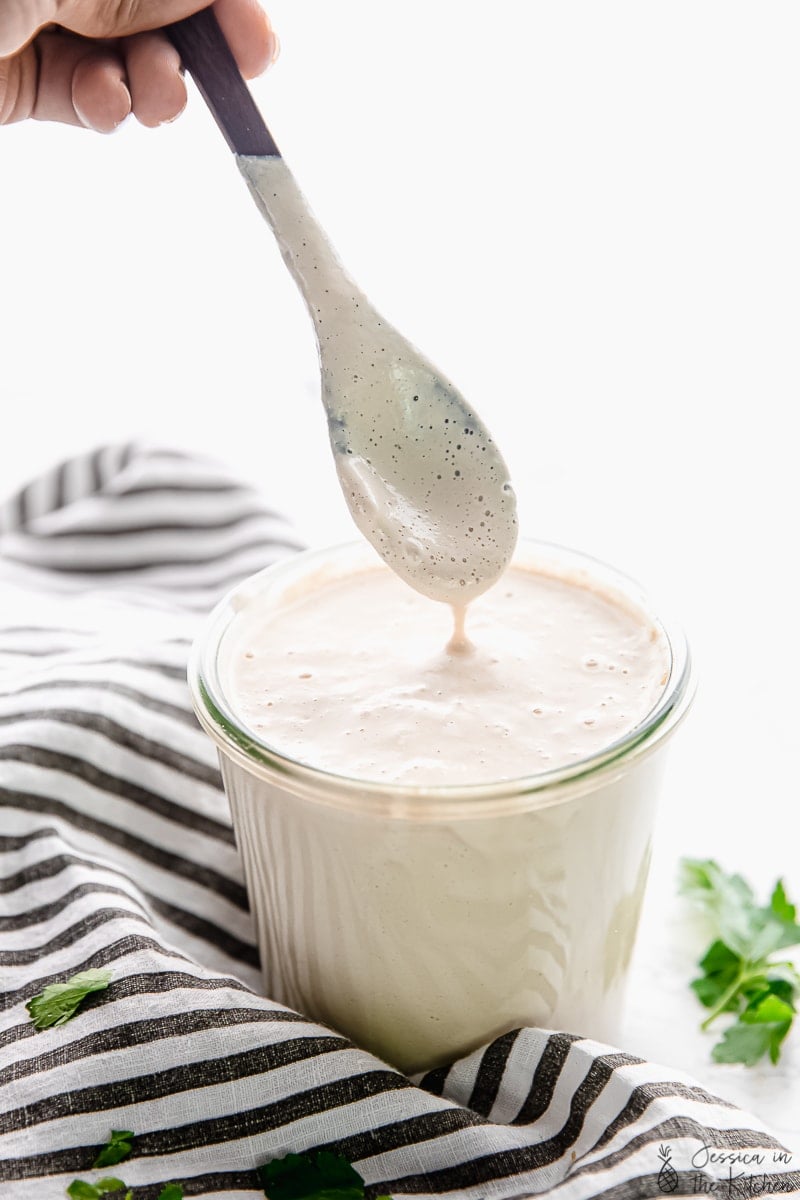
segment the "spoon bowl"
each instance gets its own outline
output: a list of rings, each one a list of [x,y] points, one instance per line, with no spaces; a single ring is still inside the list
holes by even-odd
[[[337,472],[348,507],[359,529],[393,570],[418,591],[451,604],[465,604],[497,580],[512,556],[517,540],[516,504],[506,465],[486,427],[455,386],[432,363],[379,314],[343,268],[282,158],[239,156],[239,165],[257,204],[273,230],[286,263],[302,293],[314,324],[319,353],[322,395]]]

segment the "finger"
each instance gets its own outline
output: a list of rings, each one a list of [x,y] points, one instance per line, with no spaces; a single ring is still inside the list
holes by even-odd
[[[84,122],[76,111],[73,102],[73,78],[80,63],[88,57],[93,57],[97,52],[96,47],[77,37],[56,33],[47,33],[39,36],[29,50],[38,57],[38,66],[35,101],[27,115],[43,121],[55,121],[71,125],[82,126]]]
[[[267,15],[256,0],[215,0],[214,12],[245,78],[253,78],[263,73],[278,55],[279,43]]]
[[[36,43],[17,56],[23,67],[31,61],[36,63],[36,78],[32,84],[34,95],[31,102],[21,102],[19,96],[30,95],[31,83],[18,92],[17,109],[11,120],[22,120],[23,116],[31,116],[38,121],[60,121],[62,125],[79,125],[107,132],[114,130],[131,110],[131,97],[125,85],[121,62],[107,49],[100,49],[79,37],[63,34],[43,34],[36,38]]]
[[[15,55],[0,60],[0,126],[29,118],[35,105],[38,79],[38,61],[36,51],[30,45]]]
[[[126,72],[134,114],[141,124],[150,127],[155,127],[175,119],[184,109],[187,99],[186,85],[182,76],[180,57],[174,48],[161,33],[144,33],[125,39],[121,46],[125,56]]]
[[[41,121],[51,121],[109,132],[117,128],[131,111],[131,95],[126,85],[123,61],[110,49],[71,35],[46,33],[39,36],[35,42],[10,59],[0,60],[0,125],[32,117]]]
[[[124,65],[120,56],[104,49],[98,49],[81,59],[75,69],[72,81],[72,101],[74,109],[82,124],[101,133],[112,133],[125,120],[132,110],[132,99],[127,83]]]

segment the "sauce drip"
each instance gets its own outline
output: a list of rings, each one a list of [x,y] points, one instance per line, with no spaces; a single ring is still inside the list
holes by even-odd
[[[467,605],[452,604],[453,624],[453,632],[446,648],[447,652],[451,654],[460,654],[467,653],[474,649],[473,643],[469,639],[466,633],[466,623]]]

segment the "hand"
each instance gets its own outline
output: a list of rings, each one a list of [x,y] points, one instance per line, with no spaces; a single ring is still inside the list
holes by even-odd
[[[0,0],[0,125],[30,118],[81,126],[110,133],[132,112],[143,125],[154,127],[175,119],[186,105],[186,92],[179,56],[159,28],[206,6],[202,0]],[[246,79],[260,74],[276,57],[278,43],[267,17],[255,0],[216,0],[215,13]]]

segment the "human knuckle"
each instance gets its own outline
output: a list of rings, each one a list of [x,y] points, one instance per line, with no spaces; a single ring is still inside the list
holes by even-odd
[[[141,8],[140,0],[104,0],[102,7],[102,25],[107,36],[123,35],[131,31],[135,24]]]
[[[38,73],[36,55],[31,46],[19,54],[0,60],[0,125],[7,125],[21,120],[31,115],[35,105]]]

